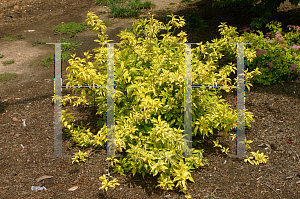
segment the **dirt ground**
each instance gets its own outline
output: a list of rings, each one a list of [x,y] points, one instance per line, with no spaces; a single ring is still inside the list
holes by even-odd
[[[53,66],[43,66],[39,61],[54,53],[54,45],[39,44],[32,47],[35,40],[50,42],[56,42],[63,36],[68,35],[55,34],[49,29],[61,23],[78,22],[84,22],[88,10],[96,12],[105,10],[104,6],[99,6],[91,0],[55,0],[51,1],[39,0],[24,0],[0,2],[0,37],[7,37],[22,34],[25,38],[20,40],[12,41],[5,41],[0,38],[0,54],[5,55],[0,60],[0,74],[7,72],[19,74],[16,78],[10,81],[0,82],[0,132],[2,137],[0,141],[0,198],[186,198],[178,190],[172,191],[163,191],[155,187],[157,184],[156,177],[137,175],[133,178],[131,173],[124,175],[113,174],[121,185],[109,190],[107,194],[99,190],[101,184],[99,177],[107,173],[107,163],[104,158],[100,158],[96,154],[105,154],[105,149],[90,156],[86,163],[72,164],[71,158],[52,158],[45,155],[53,155],[53,105],[51,101],[53,94]],[[256,166],[246,163],[241,159],[230,158],[213,147],[213,143],[207,141],[197,146],[206,150],[204,156],[211,163],[192,172],[195,183],[188,183],[188,191],[193,198],[300,198],[300,145],[299,134],[300,130],[299,105],[300,77],[283,85],[276,84],[269,86],[254,85],[250,92],[246,89],[246,109],[253,113],[255,121],[251,123],[252,127],[246,129],[247,139],[253,140],[251,151],[259,151],[269,156],[268,163]],[[210,26],[202,31],[194,31],[183,28],[189,35],[188,42],[209,41],[219,36],[218,31],[218,25],[226,20],[228,25],[237,27],[239,31],[248,26],[253,15],[248,12],[248,8],[232,8],[210,9],[211,1],[206,0],[182,3],[178,0],[151,0],[157,5],[152,11],[158,19],[167,13],[172,13],[182,16],[186,16],[197,9]],[[107,28],[107,33],[112,40],[119,42],[117,34],[126,28],[130,28],[134,18],[123,19],[115,18],[108,18],[107,14],[97,14],[99,18],[113,23]],[[83,52],[98,47],[90,30],[79,33],[71,42],[83,42],[76,51],[77,55],[82,57]],[[288,25],[300,25],[299,9],[294,9],[286,12],[279,12],[279,18],[285,28]],[[235,143],[227,136],[220,132],[215,135],[225,146],[230,147],[231,153],[235,153]],[[63,144],[63,155],[72,155],[81,148],[72,145],[67,145],[71,142],[64,137]],[[77,110],[77,116],[83,119],[84,123],[93,122],[89,116],[92,112],[86,107]],[[48,191],[36,192],[31,190],[31,186],[44,186]],[[226,98],[227,102],[235,107],[235,97],[233,93]],[[47,175],[54,177],[36,182],[37,178]],[[15,63],[4,66],[2,62],[14,59]],[[79,186],[75,191],[67,191],[73,186]],[[68,62],[63,62],[63,70],[68,66]],[[148,10],[144,10],[142,17],[147,15]],[[63,90],[63,95],[70,92]],[[178,3],[170,6],[170,2]],[[167,11],[166,7],[172,8]]]

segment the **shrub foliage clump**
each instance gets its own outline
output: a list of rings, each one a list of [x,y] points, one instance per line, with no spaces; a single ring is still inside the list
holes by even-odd
[[[114,49],[115,101],[114,109],[115,119],[115,149],[127,155],[123,158],[109,158],[114,171],[122,174],[131,171],[133,175],[138,173],[158,176],[158,187],[168,190],[178,187],[180,191],[185,192],[187,180],[194,182],[190,171],[209,162],[202,156],[203,150],[192,149],[192,154],[198,157],[180,157],[184,152],[184,117],[185,45],[179,43],[187,42],[186,33],[182,31],[175,36],[171,29],[184,27],[186,21],[182,18],[171,15],[171,19],[167,24],[157,21],[150,13],[148,18],[133,22],[133,32],[122,31],[118,36],[122,39],[118,49]],[[222,130],[226,133],[236,128],[237,113],[219,97],[220,92],[212,89],[198,88],[192,90],[192,113],[193,141],[209,137],[214,133],[213,129]],[[87,24],[93,29],[93,33],[98,32],[99,39],[94,41],[99,43],[101,47],[95,49],[94,61],[89,61],[93,56],[86,51],[84,59],[73,56],[69,60],[67,85],[107,85],[107,48],[102,44],[110,41],[105,33],[106,27],[103,22],[93,13],[88,13]],[[231,85],[231,81],[228,77],[230,73],[236,70],[235,64],[231,63],[222,67],[218,66],[217,61],[224,56],[221,51],[230,47],[226,36],[222,41],[204,44],[200,43],[191,53],[192,85]],[[75,127],[70,121],[75,118],[69,113],[64,112],[62,120],[73,140],[81,147],[105,147],[106,137],[106,109],[107,93],[106,89],[73,89],[73,92],[81,90],[80,97],[66,95],[62,101],[64,105],[68,100],[75,106],[82,104],[90,105],[95,102],[98,107],[97,112],[101,117],[98,134],[94,135],[90,130],[81,126]],[[260,74],[257,70],[250,73],[246,71],[245,78],[246,85],[249,89],[251,85],[250,80],[255,74]],[[249,126],[254,117],[245,109],[246,126]],[[230,29],[223,23],[221,32],[230,34]],[[255,57],[255,53],[246,50],[245,54],[248,59]],[[232,89],[223,88],[227,93]],[[131,109],[119,109],[115,107],[123,107]],[[92,96],[91,100],[86,100],[88,96]]]

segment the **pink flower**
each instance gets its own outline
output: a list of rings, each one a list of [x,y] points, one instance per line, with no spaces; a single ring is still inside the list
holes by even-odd
[[[295,69],[291,67],[289,68],[291,72],[292,71]]]
[[[290,76],[290,73],[287,74]]]
[[[275,39],[275,40],[279,42],[280,41],[284,41],[284,39],[283,39],[281,34],[279,33],[280,34],[276,34]],[[278,31],[277,30],[277,32],[278,32]]]
[[[272,47],[269,47],[269,49],[272,49]]]
[[[258,62],[257,66],[261,66],[260,62],[259,64]]]
[[[294,63],[292,64],[292,68],[296,69],[297,65],[298,64]]]
[[[273,64],[271,60],[271,62],[267,64],[271,67],[273,67]]]
[[[294,55],[294,57],[297,57],[297,55]]]
[[[300,29],[300,27],[298,26],[292,25],[288,25],[288,27],[293,27],[296,31]]]
[[[266,69],[266,72],[270,71],[269,70],[268,66]]]
[[[243,29],[244,32],[248,31],[249,29],[250,31],[250,27]]]
[[[261,54],[262,52],[258,49],[257,48],[256,53],[257,56]]]
[[[285,55],[285,53],[281,53],[284,55]]]
[[[294,45],[290,48],[299,50],[300,48],[300,46]]]
[[[275,58],[278,59],[278,57]]]
[[[264,50],[262,52],[263,54],[267,54],[265,53],[268,51]]]

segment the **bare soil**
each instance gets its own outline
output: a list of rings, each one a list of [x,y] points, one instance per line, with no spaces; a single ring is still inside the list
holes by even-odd
[[[9,81],[0,82],[0,131],[2,138],[0,142],[0,198],[184,198],[184,194],[173,191],[163,191],[155,187],[157,184],[156,177],[137,175],[133,178],[131,173],[124,175],[113,174],[121,185],[114,190],[110,189],[107,194],[97,189],[102,185],[98,178],[107,172],[107,163],[104,158],[99,158],[97,154],[105,154],[105,149],[91,155],[85,163],[71,164],[71,158],[52,158],[45,155],[53,155],[53,104],[50,99],[53,94],[53,66],[45,67],[39,61],[54,53],[54,45],[41,45],[31,46],[36,40],[49,42],[56,42],[63,36],[68,39],[68,35],[55,34],[49,29],[61,23],[78,22],[85,22],[87,11],[104,11],[105,7],[96,5],[92,0],[55,0],[51,1],[41,0],[0,1],[0,37],[7,37],[22,34],[25,38],[20,40],[12,41],[5,41],[0,38],[0,55],[5,54],[0,60],[0,74],[7,72],[19,74],[16,78]],[[188,191],[193,198],[300,198],[300,142],[299,138],[300,126],[299,117],[300,91],[299,78],[281,85],[277,84],[269,86],[254,85],[250,92],[246,89],[246,108],[254,114],[254,121],[251,128],[246,128],[247,139],[255,141],[251,144],[251,151],[259,151],[269,156],[268,163],[256,166],[246,163],[241,159],[230,158],[214,147],[211,141],[206,140],[197,147],[205,149],[205,156],[211,164],[197,169],[191,174],[196,183],[188,183]],[[187,16],[196,10],[200,12],[199,16],[206,20],[209,27],[200,31],[194,31],[183,28],[188,34],[188,42],[209,41],[220,36],[218,32],[218,25],[226,20],[228,25],[237,27],[239,31],[248,26],[254,15],[248,12],[249,8],[227,8],[211,9],[211,1],[205,0],[188,3],[182,3],[178,0],[152,1],[157,5],[152,11],[158,19],[167,13],[172,13],[182,16]],[[107,28],[107,33],[112,40],[119,42],[117,35],[120,31],[131,27],[134,18],[121,19],[117,18],[113,19],[106,14],[98,14],[99,18],[113,23]],[[98,46],[93,40],[98,37],[92,35],[91,30],[86,30],[70,41],[83,43],[76,51],[77,56],[83,56],[83,52],[90,51]],[[299,9],[290,10],[286,9],[278,14],[284,28],[288,25],[300,25]],[[75,112],[77,117],[83,120],[85,124],[95,124],[95,117],[90,117],[93,112],[93,107],[81,107],[75,110],[70,107],[64,107]],[[223,146],[230,147],[231,153],[235,153],[235,143],[221,132],[216,132],[214,137],[219,139]],[[81,148],[72,145],[68,145],[70,141],[64,136],[63,145],[63,155],[72,155]],[[37,192],[31,191],[31,186],[46,186],[47,191]],[[235,107],[235,95],[231,94],[226,97],[227,102]],[[37,182],[36,179],[46,174],[54,177]],[[1,62],[15,59],[15,63],[4,66]],[[79,186],[75,191],[67,191],[73,186]],[[63,70],[68,66],[68,62],[63,62]],[[144,10],[142,17],[146,17],[148,10]],[[70,91],[63,90],[63,96]],[[177,5],[168,5],[174,1]],[[27,30],[36,30],[31,33]],[[172,8],[167,11],[166,7]]]

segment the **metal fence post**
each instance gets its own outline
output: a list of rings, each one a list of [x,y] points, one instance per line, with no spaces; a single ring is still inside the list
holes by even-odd
[[[236,155],[232,155],[229,157],[245,157],[245,151],[246,153],[245,146],[245,112],[244,114],[245,106],[245,91],[244,64],[244,44],[253,44],[251,43],[237,43],[237,118],[236,139]],[[232,44],[236,44],[234,43],[229,43]]]
[[[62,96],[61,91],[62,81],[62,77],[61,72],[62,74],[61,61],[62,63],[61,56],[61,44],[70,44],[68,43],[45,43],[48,44],[55,44],[54,65],[55,65],[54,72],[54,92],[55,96],[54,115],[54,155],[46,155],[46,157],[72,157],[69,155],[62,155],[62,123],[60,120],[62,113],[61,100]]]
[[[229,155],[229,157],[245,157],[245,145],[244,141],[245,137],[245,119],[244,115],[245,105],[245,90],[244,67],[244,44],[253,44],[251,43],[237,43],[237,94],[237,112],[236,145],[236,155]],[[185,109],[184,122],[185,133],[184,144],[184,157],[191,157],[192,145],[192,103],[191,88],[202,88],[200,87],[208,88],[213,87],[211,88],[234,87],[236,86],[219,86],[195,85],[191,86],[191,44],[200,44],[198,43],[178,43],[186,45],[185,52],[185,93],[185,104],[184,111]],[[175,156],[180,157],[179,154]]]

